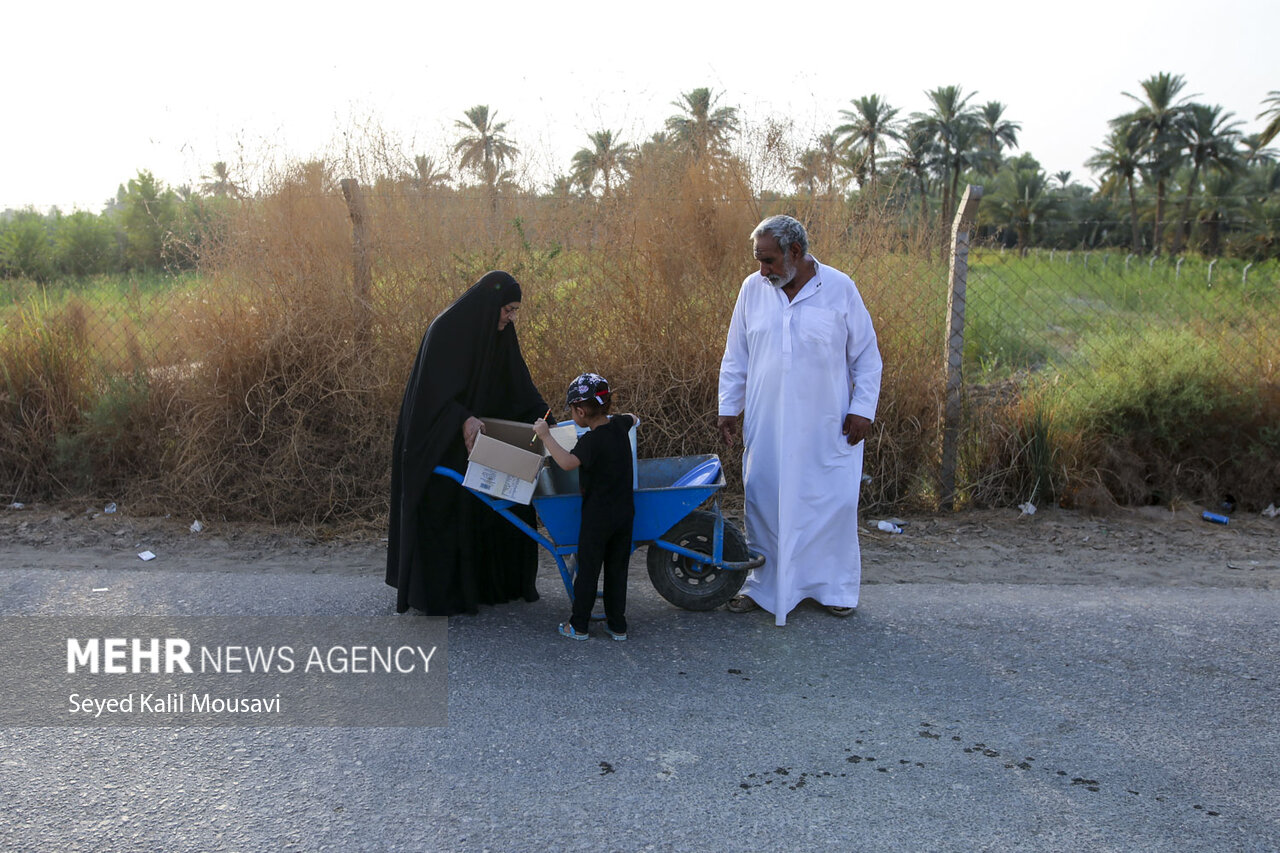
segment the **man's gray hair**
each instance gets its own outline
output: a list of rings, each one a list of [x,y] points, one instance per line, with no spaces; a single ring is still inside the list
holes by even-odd
[[[772,236],[777,240],[779,248],[784,252],[788,251],[793,244],[799,244],[802,256],[807,254],[809,249],[807,233],[802,223],[790,216],[784,215],[777,215],[764,219],[750,235],[753,242],[761,236],[766,235]]]

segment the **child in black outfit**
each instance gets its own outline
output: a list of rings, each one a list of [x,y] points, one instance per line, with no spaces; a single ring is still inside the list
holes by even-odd
[[[559,624],[558,633],[573,640],[587,640],[590,620],[602,567],[604,576],[603,599],[607,633],[615,640],[627,640],[625,612],[627,575],[634,513],[632,455],[628,431],[640,421],[632,414],[609,416],[611,401],[608,382],[596,373],[583,373],[570,384],[566,399],[575,425],[588,428],[571,451],[566,451],[550,434],[549,424],[540,418],[533,427],[557,464],[567,472],[581,467],[580,482],[583,495],[581,525],[578,543],[578,567],[573,590],[573,607],[570,622]]]

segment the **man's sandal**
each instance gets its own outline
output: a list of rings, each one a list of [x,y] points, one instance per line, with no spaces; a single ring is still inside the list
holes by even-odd
[[[827,611],[833,615],[842,618],[852,616],[856,611],[856,607],[826,606]]]
[[[750,596],[744,595],[736,595],[726,604],[726,608],[729,612],[736,613],[744,613],[759,609],[759,605]]]

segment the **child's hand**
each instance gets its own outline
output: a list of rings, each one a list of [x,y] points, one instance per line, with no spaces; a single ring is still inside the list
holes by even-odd
[[[533,423],[533,430],[539,438],[546,439],[549,434],[550,430],[549,426],[546,420],[540,418]]]

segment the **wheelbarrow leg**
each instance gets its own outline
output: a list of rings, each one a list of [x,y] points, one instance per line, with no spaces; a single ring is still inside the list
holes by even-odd
[[[556,561],[561,577],[571,604],[574,597],[573,588],[577,570],[577,553],[571,553],[562,557],[558,552],[553,550],[552,555]]]
[[[724,530],[724,520],[719,501],[718,493],[713,501],[714,513],[715,517],[714,524],[714,532],[712,550],[712,565],[720,565],[723,560]]]

